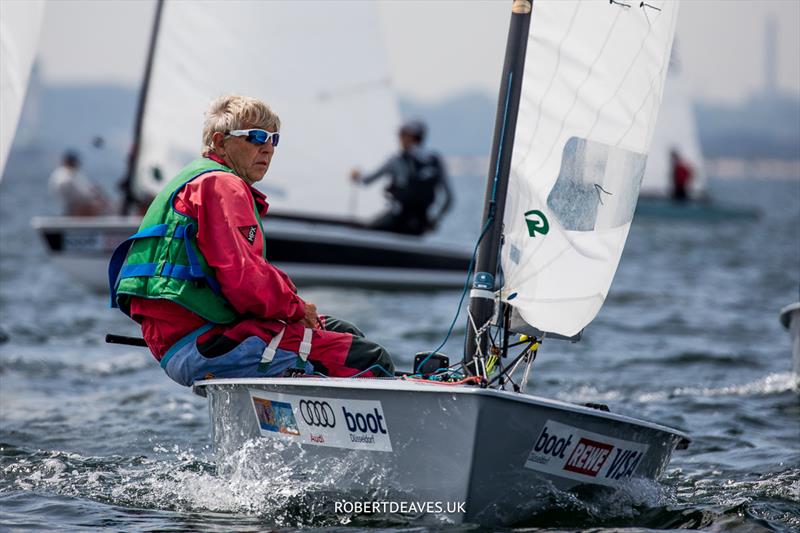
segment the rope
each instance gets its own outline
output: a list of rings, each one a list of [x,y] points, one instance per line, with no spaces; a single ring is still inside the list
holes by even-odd
[[[451,335],[456,322],[460,314],[464,299],[467,294],[479,246],[482,240],[486,234],[494,219],[493,216],[490,216],[480,234],[475,245],[469,265],[467,274],[461,295],[455,315],[442,342],[422,360],[418,367],[423,367],[430,357],[444,347]]]

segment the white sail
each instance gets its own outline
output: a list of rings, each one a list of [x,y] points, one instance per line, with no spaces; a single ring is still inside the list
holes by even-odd
[[[677,1],[630,2],[538,0],[534,2],[504,221],[506,238],[501,257],[505,281],[503,295],[525,321],[539,330],[572,336],[586,326],[601,308],[614,275],[630,227],[661,98],[677,16]]]
[[[0,21],[0,178],[2,175],[14,136],[24,100],[33,61],[37,50],[41,23],[45,7],[43,0],[3,0]]]
[[[702,197],[706,189],[707,177],[704,168],[704,162],[688,85],[682,71],[678,46],[675,40],[672,52],[660,112],[647,161],[646,169],[641,188],[641,196],[667,197],[671,195],[672,184],[670,152],[675,149],[682,159],[687,162],[694,172],[689,188],[689,195],[693,198]]]
[[[223,94],[236,93],[262,98],[281,116],[281,141],[268,173],[259,186],[269,194],[273,208],[313,214],[368,217],[381,209],[384,203],[377,187],[359,189],[357,203],[348,177],[352,168],[372,169],[398,148],[396,136],[400,121],[398,107],[390,83],[388,65],[380,35],[379,20],[374,5],[367,2],[259,1],[193,2],[167,1],[164,6],[144,117],[137,182],[146,183],[156,167],[167,180],[200,152],[203,115],[211,100]]]

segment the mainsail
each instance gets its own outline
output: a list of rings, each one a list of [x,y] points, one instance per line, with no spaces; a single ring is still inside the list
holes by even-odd
[[[318,2],[258,1],[192,2],[168,1],[164,5],[145,108],[140,152],[136,172],[138,184],[152,184],[155,171],[167,180],[200,152],[203,114],[211,100],[223,94],[236,93],[263,98],[282,119],[282,138],[263,187],[275,200],[276,208],[300,213],[366,217],[378,212],[383,203],[376,187],[360,190],[357,204],[351,201],[350,169],[375,167],[397,147],[396,132],[400,122],[398,106],[392,88],[375,5],[360,1]]]
[[[677,2],[652,0],[648,2],[535,0],[533,8],[504,219],[504,244],[501,257],[504,279],[503,295],[525,322],[542,331],[571,336],[581,331],[596,315],[604,301],[621,256],[633,216],[661,98],[677,17]]]
[[[24,1],[4,1],[2,5],[2,15],[0,19],[0,79],[0,150],[0,178],[2,176],[8,154],[13,140],[26,92],[32,65],[37,48],[40,28],[45,6],[43,0]]]
[[[693,171],[693,177],[690,183],[690,198],[703,197],[706,187],[707,179],[704,169],[703,157],[688,85],[683,73],[677,39],[673,46],[660,112],[647,161],[647,165],[641,188],[641,196],[668,197],[672,191],[672,185],[670,152],[675,149],[682,159],[688,162]]]

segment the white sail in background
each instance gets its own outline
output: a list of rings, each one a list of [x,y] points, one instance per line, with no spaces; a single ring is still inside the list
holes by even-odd
[[[368,170],[377,166],[397,148],[397,132],[400,122],[398,106],[390,84],[390,77],[375,6],[367,2],[252,1],[200,2],[167,1],[164,5],[144,117],[137,181],[145,184],[157,167],[166,181],[200,153],[203,115],[212,99],[230,92],[258,97],[270,105],[282,120],[280,143],[266,178],[260,183],[275,209],[300,213],[367,217],[381,210],[384,202],[377,187],[359,189],[356,213],[350,213],[354,205],[348,173],[355,167]]]
[[[674,33],[678,3],[674,1],[629,2],[540,0],[534,2],[505,213],[505,242],[501,256],[505,279],[504,296],[525,321],[539,330],[571,336],[576,334],[596,316],[604,301],[619,261],[632,219],[658,111]]]
[[[43,0],[3,0],[0,19],[0,178],[2,176],[24,101],[33,61],[37,50],[40,30],[45,5]]]
[[[693,171],[693,176],[689,186],[689,197],[694,198],[702,197],[706,189],[707,179],[704,169],[704,163],[689,87],[682,71],[678,46],[675,40],[672,52],[659,116],[653,137],[641,190],[641,196],[668,197],[672,192],[672,167],[670,157],[671,150],[676,150],[682,159],[689,164]]]

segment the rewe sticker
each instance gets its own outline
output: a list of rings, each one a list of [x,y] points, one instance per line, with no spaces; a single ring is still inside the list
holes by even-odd
[[[648,445],[614,438],[583,430],[579,428],[548,420],[540,432],[526,461],[524,467],[562,477],[586,482],[613,486],[634,476],[637,468],[648,449]]]
[[[257,232],[257,225],[253,225],[249,226],[242,226],[238,227],[239,231],[251,245],[254,243]]]

